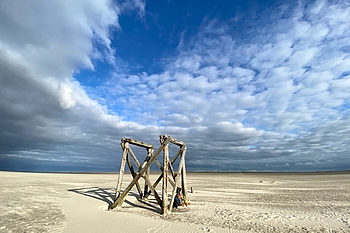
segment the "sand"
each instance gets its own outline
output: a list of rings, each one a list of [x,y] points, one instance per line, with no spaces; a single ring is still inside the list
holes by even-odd
[[[57,232],[62,233],[87,232],[214,232],[350,232],[350,173],[258,173],[188,173],[188,188],[193,187],[194,192],[188,194],[191,205],[177,209],[168,216],[164,217],[160,214],[160,210],[152,196],[148,202],[141,202],[137,200],[136,189],[132,190],[122,208],[112,211],[108,211],[108,207],[112,202],[118,174],[67,174],[0,172],[0,232]],[[126,174],[123,185],[124,188],[131,180],[130,174]],[[150,179],[155,179],[157,175],[152,175]]]

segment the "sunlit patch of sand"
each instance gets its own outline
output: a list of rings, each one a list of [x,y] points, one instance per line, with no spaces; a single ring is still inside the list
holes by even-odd
[[[148,201],[138,201],[136,188],[131,191],[122,207],[112,211],[108,211],[108,207],[113,201],[116,182],[118,176],[114,174],[44,174],[0,172],[0,232],[163,232],[334,232],[350,232],[350,173],[285,174],[259,173],[188,173],[188,187],[193,189],[193,193],[189,192],[190,205],[176,209],[169,215],[165,217],[160,215],[160,209],[152,195]],[[123,184],[124,189],[131,180],[131,174],[126,174]],[[158,177],[153,174],[150,179],[154,180]]]

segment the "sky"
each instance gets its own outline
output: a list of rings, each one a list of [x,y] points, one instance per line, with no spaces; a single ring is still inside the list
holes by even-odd
[[[119,141],[123,138],[133,138],[159,147],[159,135],[169,135],[187,144],[186,165],[188,171],[277,171],[288,172],[350,170],[350,0],[291,1],[273,0],[198,1],[88,0],[63,1],[59,0],[2,0],[0,7],[0,170],[27,171],[67,171],[108,172],[119,171],[122,152]],[[132,147],[139,159],[145,158],[147,151]],[[179,148],[170,146],[170,156],[174,155]]]

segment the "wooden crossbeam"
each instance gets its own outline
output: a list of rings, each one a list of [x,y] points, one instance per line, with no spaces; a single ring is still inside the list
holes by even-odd
[[[121,143],[125,142],[123,143],[127,142],[131,144],[146,148],[146,149],[151,148],[149,149],[154,149],[154,146],[150,144],[149,144],[139,141],[129,138],[125,138],[120,140],[123,142]]]

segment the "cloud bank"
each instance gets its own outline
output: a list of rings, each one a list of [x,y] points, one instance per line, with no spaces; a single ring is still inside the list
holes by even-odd
[[[54,169],[77,169],[80,165],[82,170],[118,170],[121,151],[118,144],[121,138],[130,137],[156,145],[158,134],[168,134],[188,143],[187,163],[190,170],[213,170],[304,171],[349,169],[350,135],[349,107],[350,103],[350,25],[350,5],[345,2],[318,1],[314,3],[299,3],[295,5],[281,5],[272,11],[263,11],[252,16],[251,22],[261,22],[257,25],[247,23],[243,34],[237,27],[246,19],[237,17],[225,21],[214,18],[204,19],[197,33],[188,40],[182,35],[175,55],[163,57],[160,62],[162,71],[157,73],[142,72],[133,73],[119,67],[120,58],[111,45],[114,33],[122,33],[123,29],[118,20],[123,11],[130,10],[136,11],[140,20],[147,14],[147,7],[144,2],[136,1],[118,4],[107,1],[84,1],[72,3],[62,3],[58,1],[17,3],[13,1],[0,2],[0,30],[7,32],[0,35],[0,78],[1,82],[0,103],[1,113],[0,154],[1,168],[13,167],[19,169],[41,169],[47,165]],[[96,70],[96,63],[110,64],[111,72],[97,86],[87,87],[75,78],[84,69]],[[25,165],[28,160],[33,167]]]

